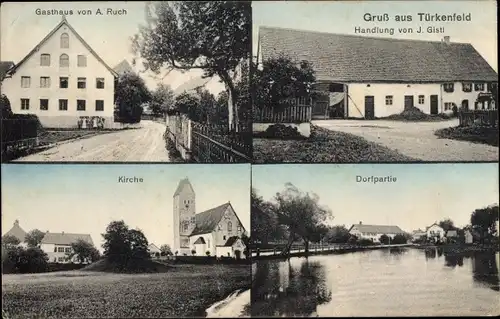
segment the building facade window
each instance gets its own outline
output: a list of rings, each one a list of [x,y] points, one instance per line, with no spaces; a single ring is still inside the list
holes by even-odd
[[[447,111],[451,111],[453,108],[453,103],[449,102],[445,102],[447,103],[444,103],[444,110]]]
[[[66,99],[59,99],[59,110],[62,111],[67,111],[68,109],[68,100]]]
[[[484,83],[475,83],[474,86],[474,90],[477,91],[484,91],[485,86]]]
[[[66,54],[62,54],[59,61],[60,67],[69,67],[69,56]]]
[[[40,87],[43,88],[50,88],[50,83],[51,85],[50,78],[51,77],[40,77]]]
[[[443,83],[443,88],[445,92],[449,93],[454,92],[454,83],[445,83],[444,85]]]
[[[386,105],[393,105],[393,96],[387,96],[386,95],[385,100]]]
[[[50,54],[41,54],[40,59],[40,66],[50,66]]]
[[[47,99],[40,99],[40,110],[48,110],[49,100]]]
[[[96,100],[95,109],[97,111],[104,111],[104,100]],[[191,218],[194,219],[194,218],[195,217]]]
[[[63,48],[69,48],[69,35],[66,33],[62,33],[60,39],[60,47]]]
[[[21,79],[21,87],[24,88],[28,88],[30,87],[31,79],[29,76],[22,76]]]
[[[85,89],[86,87],[86,78],[82,77],[78,77],[80,78],[77,78],[77,88],[80,89]]]
[[[418,98],[418,103],[420,104],[424,104],[425,102],[425,96],[423,95],[419,95]]]
[[[58,262],[62,262],[61,263],[65,261],[64,259],[66,258],[63,257],[59,257],[58,260]]]
[[[237,227],[237,231],[240,232],[242,231],[242,228],[239,224]]]
[[[59,86],[61,88],[68,88],[68,85],[69,81],[68,77],[60,77],[60,81]]]
[[[86,101],[84,100],[77,100],[77,111],[85,111],[86,107]]]
[[[21,110],[29,110],[29,99],[22,98],[21,101]]]
[[[71,247],[66,247],[65,249],[65,253],[71,253]]]
[[[104,83],[104,78],[97,78],[96,81],[96,88],[99,89],[104,89],[105,85],[104,86],[105,81]]]
[[[463,92],[471,92],[472,90],[472,83],[468,82],[463,82],[462,84],[462,88]]]
[[[58,252],[63,253],[64,253],[64,247],[58,247]]]
[[[78,55],[77,58],[77,66],[80,67],[86,67],[87,65],[87,60],[85,55]]]

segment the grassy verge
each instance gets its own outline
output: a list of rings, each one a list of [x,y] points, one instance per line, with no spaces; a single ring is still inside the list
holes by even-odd
[[[256,163],[301,162],[386,162],[415,161],[415,159],[406,156],[388,148],[366,140],[355,135],[341,132],[332,131],[312,125],[311,128],[311,136],[305,139],[285,140],[280,139],[254,138],[253,143],[253,158]]]
[[[477,126],[461,127],[453,127],[441,129],[436,131],[435,135],[442,138],[466,141],[494,146],[499,146],[499,132],[498,127],[494,128],[495,127]]]
[[[56,318],[71,317],[75,318],[106,317],[122,318],[131,317],[181,317],[204,316],[207,308],[214,303],[223,299],[237,289],[250,288],[251,282],[251,270],[249,265],[174,265],[164,272],[151,274],[120,274],[86,271],[72,271],[27,275],[3,275],[2,288],[3,309],[10,318],[40,318]]]
[[[182,158],[181,153],[176,149],[175,144],[168,136],[168,133],[165,133],[164,136],[165,143],[165,147],[168,153],[170,163],[171,162],[182,163],[187,162],[186,160]]]

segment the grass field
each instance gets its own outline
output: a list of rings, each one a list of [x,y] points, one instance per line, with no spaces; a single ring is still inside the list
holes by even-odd
[[[173,265],[165,272],[149,274],[119,274],[78,270],[52,273],[2,276],[2,288],[3,310],[8,318],[67,318],[112,317],[117,318],[134,317],[149,318],[154,317],[205,316],[205,310],[212,304],[225,298],[234,291],[241,288],[250,288],[251,284],[250,265]]]
[[[493,146],[499,146],[499,132],[498,127],[474,126],[467,127],[452,127],[439,130],[435,132],[435,135],[444,138],[467,141],[475,143],[485,144]]]
[[[311,126],[311,136],[306,139],[289,140],[269,138],[254,138],[253,143],[253,154],[254,162],[259,163],[300,162],[383,162],[406,161],[415,161],[415,159],[410,158],[386,147],[368,141],[361,137],[346,133],[327,130],[316,126]]]

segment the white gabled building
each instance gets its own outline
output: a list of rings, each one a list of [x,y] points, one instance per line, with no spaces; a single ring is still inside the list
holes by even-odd
[[[84,118],[87,125],[103,121],[103,127],[112,127],[114,122],[114,95],[116,74],[73,28],[63,15],[62,21],[18,63],[8,71],[2,83],[2,94],[6,95],[10,102],[13,113],[26,114],[34,114],[38,116],[42,125],[49,128],[77,128]]]
[[[426,234],[428,239],[433,239],[434,241],[438,241],[442,240],[445,236],[445,230],[436,223],[435,223],[427,227],[426,228]]]
[[[442,41],[429,41],[362,36],[270,27],[260,27],[258,39],[258,61],[264,61],[284,54],[294,60],[309,62],[315,71],[316,80],[315,89],[324,92],[324,96],[313,99],[312,119],[345,118],[358,118],[373,119],[401,113],[406,109],[415,107],[428,114],[452,113],[454,108],[481,109],[496,109],[490,92],[496,89],[498,82],[498,74],[470,43],[453,43],[446,35]]]
[[[361,221],[359,224],[353,224],[349,230],[349,234],[356,236],[359,239],[367,239],[372,241],[376,243],[380,242],[380,238],[383,234],[387,236],[392,240],[397,234],[403,235],[404,231],[397,226],[389,225],[370,225],[364,224],[363,225]]]
[[[58,263],[79,263],[78,256],[76,255],[69,259],[68,254],[72,253],[72,247],[71,245],[79,240],[85,241],[93,246],[94,245],[91,236],[88,234],[61,233],[52,233],[47,231],[44,237],[41,242],[40,247],[48,256],[49,262]],[[92,262],[89,259],[88,263]]]

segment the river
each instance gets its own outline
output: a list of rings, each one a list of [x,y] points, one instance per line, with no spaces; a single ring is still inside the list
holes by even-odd
[[[252,295],[252,316],[407,316],[500,315],[499,254],[480,252],[461,254],[451,254],[435,248],[424,250],[412,248],[396,248],[332,255],[314,256],[307,258],[292,258],[288,261],[278,260],[265,260],[255,261],[252,267],[253,276]]]

